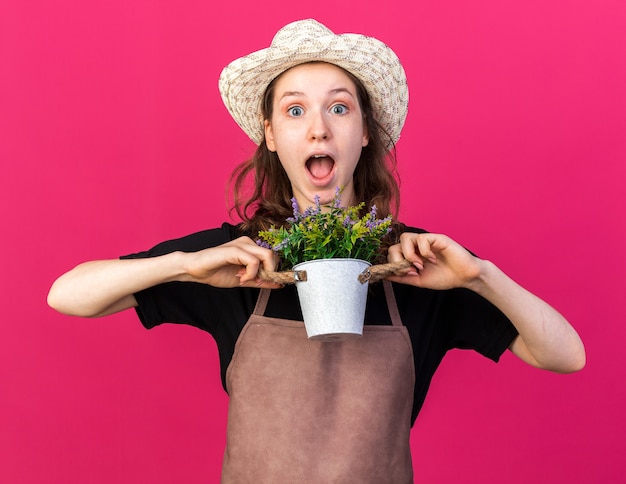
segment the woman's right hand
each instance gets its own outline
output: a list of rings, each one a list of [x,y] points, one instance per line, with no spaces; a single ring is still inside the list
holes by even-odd
[[[277,265],[278,259],[273,251],[259,246],[248,237],[241,237],[221,245],[197,252],[186,253],[185,276],[184,280],[203,283],[218,287],[251,287],[274,288],[280,287],[279,284],[264,281],[258,277],[258,272],[261,267],[267,271],[274,271]]]
[[[271,250],[258,246],[249,237],[241,237],[222,245],[191,253],[175,252],[156,257],[137,259],[120,259],[92,261],[81,264],[58,278],[53,284],[48,295],[48,303],[51,307],[64,314],[86,317],[98,317],[117,312],[138,305],[133,294],[162,283],[179,281],[204,283],[217,287],[244,287],[279,288],[279,284],[262,281],[256,276],[261,266],[267,271],[273,271],[278,263],[274,254]]]

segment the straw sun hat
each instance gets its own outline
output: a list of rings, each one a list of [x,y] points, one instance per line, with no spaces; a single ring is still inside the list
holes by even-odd
[[[361,81],[370,97],[375,117],[394,143],[398,140],[407,114],[408,92],[405,72],[398,58],[390,48],[377,39],[358,34],[335,34],[317,21],[310,19],[290,23],[277,32],[270,46],[233,61],[223,69],[219,81],[219,88],[223,101],[233,118],[255,144],[260,145],[264,138],[262,102],[265,91],[272,80],[290,68],[303,63],[318,61],[334,64],[348,71]]]

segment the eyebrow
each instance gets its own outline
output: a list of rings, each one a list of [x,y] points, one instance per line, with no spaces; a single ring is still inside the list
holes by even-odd
[[[355,97],[353,95],[348,88],[340,87],[342,88],[338,88],[330,90],[328,94],[332,94],[345,93],[349,94],[351,97]],[[280,99],[282,99],[286,97],[295,96],[302,96],[306,95],[302,92],[298,91],[287,91],[281,95]]]

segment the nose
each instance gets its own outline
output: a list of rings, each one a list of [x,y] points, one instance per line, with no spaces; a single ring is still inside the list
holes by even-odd
[[[308,138],[313,141],[326,140],[330,136],[330,132],[328,124],[326,119],[323,113],[317,113],[312,115],[309,127]]]

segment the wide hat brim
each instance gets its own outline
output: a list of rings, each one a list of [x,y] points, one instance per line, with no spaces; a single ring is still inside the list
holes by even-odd
[[[326,27],[313,19],[292,22],[277,32],[270,46],[233,61],[223,69],[219,81],[220,94],[226,107],[236,122],[255,144],[260,145],[264,138],[264,121],[262,111],[263,96],[270,82],[291,67],[308,62],[327,62],[341,67],[359,79],[369,94],[375,116],[384,131],[382,139],[390,139],[391,143],[397,143],[406,118],[408,103],[408,90],[405,72],[396,54],[387,46],[377,39],[359,34],[335,34]]]

